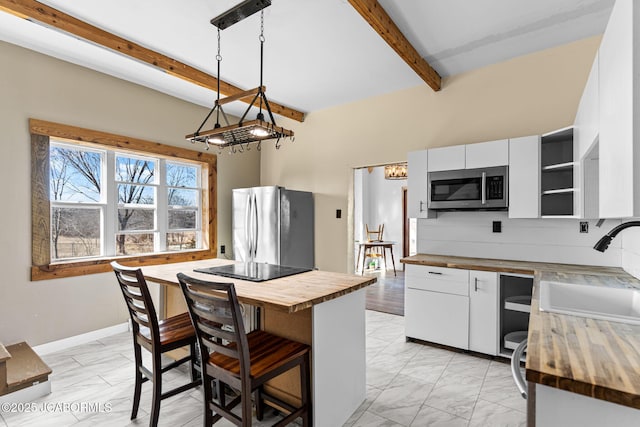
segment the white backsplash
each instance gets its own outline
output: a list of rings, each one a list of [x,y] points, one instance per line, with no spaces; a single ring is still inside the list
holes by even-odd
[[[614,239],[606,252],[602,253],[593,249],[594,244],[607,232],[616,225],[620,224],[621,220],[606,220],[600,228],[596,227],[597,220],[589,220],[589,233],[579,233],[579,222],[588,220],[568,219],[509,219],[506,212],[440,212],[436,219],[419,219],[417,230],[417,248],[419,253],[515,260],[609,266],[622,266],[623,253],[620,239]],[[627,255],[636,257],[635,265],[640,266],[640,236],[635,241],[634,250]],[[502,221],[502,233],[492,233],[492,221]]]

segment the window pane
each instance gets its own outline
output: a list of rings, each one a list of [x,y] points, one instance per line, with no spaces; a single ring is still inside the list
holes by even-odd
[[[168,233],[167,236],[167,243],[166,241],[167,250],[172,251],[177,251],[197,248],[197,243],[196,231],[192,232],[186,232]]]
[[[150,253],[154,252],[154,233],[146,233],[144,234],[116,234],[116,255],[133,255],[137,254]]]
[[[118,209],[118,230],[122,231],[125,230],[155,230],[155,223],[154,219],[155,215],[155,210],[151,209]]]
[[[170,210],[168,213],[169,225],[169,229],[195,229],[196,225],[197,211],[195,210]]]
[[[187,187],[194,188],[198,187],[197,183],[197,179],[199,168],[192,166],[188,166],[179,164],[175,164],[167,162],[166,165],[167,170],[166,173],[166,185],[174,187]]]
[[[56,201],[91,202],[100,202],[101,181],[102,154],[95,152],[56,146],[52,144],[50,148],[50,199]]]
[[[154,187],[148,186],[124,184],[118,184],[118,204],[131,204],[154,205],[155,197]]]
[[[52,258],[57,260],[71,258],[93,256],[99,256],[101,247],[100,240],[100,209],[59,208],[53,207],[51,213]]]
[[[197,207],[198,194],[197,190],[190,190],[170,188],[168,190],[168,205],[175,207]]]
[[[118,181],[142,184],[154,183],[155,162],[151,160],[145,160],[120,156],[116,156],[116,180]]]

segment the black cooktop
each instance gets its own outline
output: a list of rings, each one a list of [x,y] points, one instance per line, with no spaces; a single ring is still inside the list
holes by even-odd
[[[194,271],[203,273],[212,274],[225,277],[258,282],[284,277],[310,271],[313,270],[309,268],[293,267],[263,263],[249,262],[251,263],[239,263],[213,267],[196,269]]]

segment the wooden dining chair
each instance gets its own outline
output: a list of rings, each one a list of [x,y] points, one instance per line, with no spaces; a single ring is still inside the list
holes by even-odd
[[[252,426],[252,394],[255,394],[256,418],[262,421],[265,401],[270,402],[287,411],[287,415],[274,425],[286,425],[301,416],[304,426],[311,426],[312,409],[310,387],[309,346],[258,329],[246,335],[234,284],[202,281],[179,273],[178,277],[196,333],[201,354],[205,413],[204,425],[209,426],[224,418],[238,426]],[[301,406],[295,407],[267,393],[263,388],[265,383],[279,375],[299,366],[301,391]],[[225,384],[240,394],[227,403],[224,391]],[[218,402],[213,400],[212,391],[215,379],[219,381]],[[240,417],[231,411],[237,404],[241,404]]]
[[[384,224],[380,224],[377,229],[369,229],[368,224],[365,224],[365,228],[367,241],[371,242],[372,241],[381,241],[383,240],[383,236]]]
[[[140,401],[142,384],[150,380],[153,384],[152,406],[149,425],[153,427],[157,426],[161,400],[172,396],[195,387],[201,384],[200,375],[196,368],[197,354],[195,346],[196,342],[196,336],[188,312],[159,321],[150,294],[146,281],[140,269],[123,266],[113,261],[111,265],[114,271],[127,306],[130,315],[132,328],[135,360],[135,380],[133,406],[131,414],[131,420],[136,419]],[[190,362],[191,382],[162,393],[162,373],[185,363]],[[189,355],[166,365],[162,368],[161,361],[162,354],[189,345]],[[142,347],[152,354],[152,370],[147,369],[142,362]]]
[[[382,239],[384,228],[384,224],[378,225],[377,229],[370,229],[366,223],[365,226],[365,230],[366,234],[367,242],[380,242],[384,239]],[[365,247],[365,251],[364,255],[365,259],[368,258],[379,259],[383,257],[384,253],[384,249],[377,247]]]

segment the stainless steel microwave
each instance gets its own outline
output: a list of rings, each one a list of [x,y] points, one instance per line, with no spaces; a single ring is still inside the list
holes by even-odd
[[[442,210],[506,210],[508,206],[508,166],[499,166],[498,167],[428,172],[428,208]]]

